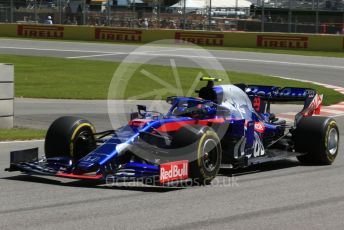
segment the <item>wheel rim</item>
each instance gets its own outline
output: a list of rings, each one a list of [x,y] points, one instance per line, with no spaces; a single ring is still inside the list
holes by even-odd
[[[338,147],[338,133],[337,129],[333,128],[329,131],[329,133],[327,141],[327,148],[328,152],[332,155],[335,155],[337,151]]]
[[[211,172],[215,170],[216,169],[216,165],[218,158],[217,149],[217,145],[216,141],[212,139],[209,139],[205,141],[205,142],[202,149],[203,153],[202,158],[203,164],[205,168],[208,172]]]
[[[76,160],[78,160],[84,156],[86,154],[92,149],[93,140],[92,139],[92,134],[87,130],[82,130],[77,136],[74,142],[74,156]]]

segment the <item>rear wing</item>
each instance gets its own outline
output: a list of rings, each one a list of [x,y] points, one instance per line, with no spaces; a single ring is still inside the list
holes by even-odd
[[[249,95],[247,96],[257,96],[264,100],[267,100],[271,102],[273,102],[304,101],[308,98],[314,97],[317,94],[316,90],[310,88],[306,88],[286,87],[282,88],[273,86],[250,85],[249,85],[245,88],[245,92]]]
[[[286,87],[282,88],[273,86],[249,85],[245,85],[245,87],[242,85],[238,86],[243,89],[247,94],[250,98],[253,106],[256,111],[261,113],[270,112],[270,102],[295,102],[300,101],[304,102],[304,107],[300,112],[296,114],[295,119],[296,123],[303,117],[312,116],[313,114],[320,115],[321,106],[323,101],[323,95],[318,95],[315,89],[308,88]]]

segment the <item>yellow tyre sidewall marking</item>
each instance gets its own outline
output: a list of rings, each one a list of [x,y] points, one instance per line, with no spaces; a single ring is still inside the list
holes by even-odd
[[[330,154],[328,154],[328,136],[330,132],[331,129],[336,127],[336,121],[332,120],[327,127],[326,133],[325,136],[325,147],[326,155],[329,161],[330,159],[331,163],[334,159],[334,156]]]
[[[76,135],[81,128],[88,127],[91,129],[92,133],[95,133],[95,129],[94,128],[91,124],[87,123],[82,123],[78,125],[74,131],[70,140],[71,141],[70,146],[70,151],[71,157],[74,157],[74,152],[73,154],[74,148],[74,139]]]
[[[210,137],[211,137],[217,142],[217,146],[221,144],[220,143],[219,138],[218,138],[216,133],[208,130],[202,136],[199,142],[197,156],[198,157],[197,162],[198,163],[197,165],[200,170],[201,175],[202,175],[205,180],[210,179],[212,178],[210,177],[208,177],[204,171],[203,167],[201,167],[202,163],[202,144],[205,138]]]

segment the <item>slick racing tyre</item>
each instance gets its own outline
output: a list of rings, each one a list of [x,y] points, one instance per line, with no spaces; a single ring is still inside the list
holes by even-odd
[[[47,158],[64,156],[71,157],[74,163],[96,148],[96,143],[94,135],[95,133],[95,129],[93,125],[88,121],[84,119],[76,117],[69,116],[65,116],[59,118],[52,123],[47,132],[45,140],[45,154]]]
[[[325,117],[306,117],[302,118],[298,124],[294,134],[295,146],[297,152],[305,153],[305,155],[299,156],[297,157],[299,161],[303,164],[329,165],[333,163],[338,153],[339,147],[339,131],[335,120],[331,118]]]
[[[220,140],[218,136],[211,127],[203,126],[196,126],[186,126],[177,131],[173,141],[177,144],[175,145],[183,146],[188,145],[187,148],[191,154],[191,158],[189,160],[189,176],[193,181],[193,185],[200,185],[209,184],[215,178],[219,171],[221,162],[222,154],[222,150]]]

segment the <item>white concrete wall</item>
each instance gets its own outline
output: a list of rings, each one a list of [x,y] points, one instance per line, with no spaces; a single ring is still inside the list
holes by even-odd
[[[14,99],[14,66],[10,64],[1,64],[0,62],[0,128],[13,128],[14,106],[13,107]]]

